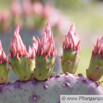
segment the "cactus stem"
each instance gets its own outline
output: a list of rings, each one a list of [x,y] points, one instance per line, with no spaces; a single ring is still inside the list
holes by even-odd
[[[79,73],[78,76],[83,76],[83,74],[81,73]]]

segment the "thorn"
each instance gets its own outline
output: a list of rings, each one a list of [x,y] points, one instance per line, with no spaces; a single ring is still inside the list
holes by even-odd
[[[83,76],[83,74],[81,73],[79,73],[78,76]]]
[[[92,59],[93,61],[95,58],[95,56],[93,56]]]
[[[98,69],[100,69],[100,66],[98,65],[95,67]]]
[[[95,81],[95,82],[97,85],[98,86],[102,83],[99,81]]]
[[[5,67],[5,72],[7,69],[7,67]]]
[[[88,69],[85,70],[88,71]]]
[[[58,73],[56,76],[57,78],[61,76],[59,75]]]
[[[64,62],[62,60],[62,65],[64,65]]]
[[[47,68],[49,71],[51,67],[49,66]]]
[[[83,79],[84,82],[88,82],[87,79]]]
[[[10,82],[9,82],[6,84],[10,84]]]
[[[8,70],[11,70],[11,67],[8,67]]]
[[[39,74],[39,78],[41,75],[42,74]]]
[[[34,94],[33,98],[35,101],[37,99],[35,95]]]
[[[48,89],[48,86],[46,85],[44,85],[44,89]]]
[[[34,69],[35,71],[35,68]]]
[[[54,65],[58,62],[56,61],[52,64]]]
[[[56,55],[61,59],[62,59],[63,56]]]
[[[64,87],[65,87],[65,84],[61,85]]]
[[[3,80],[2,76],[1,79],[2,80]]]
[[[15,68],[15,65],[12,65],[13,68]]]
[[[68,61],[69,65],[71,62],[69,59]]]
[[[39,61],[37,61],[37,65],[39,65]]]
[[[28,62],[28,65],[30,65],[30,62]]]
[[[28,63],[24,63],[25,67],[27,64]]]
[[[0,93],[2,89],[0,87]]]
[[[26,76],[23,77],[26,79]]]
[[[68,75],[70,73],[66,72],[65,75]]]

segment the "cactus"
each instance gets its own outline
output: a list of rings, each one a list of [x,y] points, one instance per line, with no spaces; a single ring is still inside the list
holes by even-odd
[[[50,29],[49,22],[47,22],[45,31],[40,40],[38,37],[37,41],[34,36],[33,39],[33,45],[31,48],[29,45],[29,50],[27,54],[26,49],[26,47],[25,47],[19,34],[19,26],[14,33],[14,36],[10,43],[9,48],[9,52],[10,62],[8,62],[7,58],[2,48],[1,41],[0,44],[0,95],[0,103],[60,103],[60,95],[90,95],[103,95],[103,88],[100,86],[101,82],[96,80],[99,80],[103,73],[102,70],[102,58],[103,60],[102,46],[103,36],[100,40],[98,39],[96,44],[92,53],[92,59],[91,59],[89,67],[87,71],[87,78],[89,79],[84,78],[82,74],[78,74],[78,76],[73,75],[76,71],[79,59],[80,44],[79,46],[80,41],[75,31],[75,24],[71,24],[70,30],[67,36],[65,36],[65,40],[63,43],[63,49],[62,65],[62,69],[65,74],[63,73],[55,75],[52,71],[55,64],[55,57],[57,54],[57,48],[55,48],[54,39],[53,41],[53,36]],[[5,83],[7,82],[10,66],[7,70],[7,63],[9,63],[15,73],[21,80],[18,80],[12,83],[8,82],[9,83]],[[3,81],[2,79],[3,76]]]
[[[18,26],[15,32],[14,31],[14,36],[10,43],[9,48],[9,53],[10,61],[11,59],[10,65],[12,69],[19,78],[24,81],[30,80],[32,79],[32,75],[33,71],[32,70],[34,66],[33,67],[31,63],[35,64],[34,63],[32,59],[31,61],[30,58],[35,57],[35,50],[34,50],[29,47],[29,53],[26,52],[26,48],[23,43],[19,34],[19,28]]]
[[[36,68],[34,70],[34,76],[37,80],[41,81],[46,79],[51,75],[55,62],[56,50],[53,38],[53,36],[50,29],[49,22],[47,22],[46,27],[46,28],[43,35],[42,36],[40,40],[38,37],[38,46],[36,58]]]
[[[65,74],[64,74],[53,76],[47,80],[45,81],[39,82],[36,80],[29,81],[25,82],[17,80],[16,82],[12,83],[8,83],[1,86],[0,87],[0,103],[60,103],[60,95],[88,95],[86,94],[93,95],[103,95],[103,88],[100,87],[99,84],[85,78],[80,74],[77,76],[72,75],[74,74],[67,73]]]
[[[64,73],[68,72],[74,74],[76,72],[78,64],[80,59],[79,58],[80,45],[78,44],[80,44],[80,40],[79,40],[78,36],[75,31],[75,24],[73,23],[70,28],[70,30],[68,34],[66,35],[65,36],[65,41],[63,43],[63,54],[61,62],[62,66],[62,69]]]
[[[5,53],[2,47],[1,40],[0,43],[0,84],[6,83],[8,81],[10,66],[8,69],[7,65],[8,61],[8,57],[6,57]]]
[[[94,48],[92,52],[92,56],[90,62],[90,64],[88,70],[86,70],[87,78],[88,78],[94,81],[97,81],[102,77],[103,73],[103,37],[99,40],[98,38],[97,41],[96,46],[94,43]]]

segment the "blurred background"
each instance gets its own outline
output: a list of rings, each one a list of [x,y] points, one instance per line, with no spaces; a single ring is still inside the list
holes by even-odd
[[[91,55],[93,47],[93,42],[96,43],[97,38],[101,38],[103,35],[103,0],[0,0],[0,39],[1,39],[4,50],[8,56],[8,48],[10,40],[13,36],[14,35],[14,31],[17,25],[21,26],[20,34],[23,40],[24,44],[26,44],[27,49],[28,51],[28,45],[32,45],[32,38],[33,36],[37,37],[37,36],[41,37],[42,34],[47,20],[49,20],[55,41],[56,45],[58,48],[58,55],[62,55],[62,44],[64,40],[64,36],[68,33],[70,26],[74,21],[76,26],[76,31],[79,36],[81,40],[81,44],[80,61],[78,69],[76,73],[76,75],[79,73],[83,73],[83,74],[86,78],[86,69],[88,68]],[[54,71],[58,73],[62,72],[61,68],[60,59],[56,57],[57,62],[56,67],[55,65]],[[9,81],[12,81],[17,79],[16,75],[11,70],[10,72]]]

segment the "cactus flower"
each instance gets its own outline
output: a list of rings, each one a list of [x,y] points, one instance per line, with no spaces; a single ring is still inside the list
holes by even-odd
[[[8,58],[7,58],[5,53],[2,47],[1,40],[0,42],[0,84],[6,83],[8,79],[9,75],[9,72],[10,68],[7,68],[7,66]]]
[[[31,79],[31,73],[27,57],[28,57],[28,55],[26,51],[26,46],[24,45],[22,40],[19,34],[19,29],[20,31],[19,27],[20,26],[18,26],[15,31],[14,33],[14,37],[13,38],[10,42],[9,49],[9,56],[11,60],[10,66],[11,64],[12,69],[15,73],[21,80],[26,81]],[[30,56],[32,56],[31,53]]]
[[[65,41],[63,43],[63,51],[62,62],[61,60],[62,64],[62,68],[64,73],[67,72],[69,72],[73,74],[76,72],[79,60],[79,56],[80,46],[80,39],[79,39],[77,34],[76,33],[75,28],[75,24],[73,23],[70,28],[70,30],[68,34],[66,35],[65,36]]]
[[[94,49],[93,49],[91,58],[88,70],[86,71],[87,73],[87,78],[93,80],[93,81],[97,81],[102,77],[103,73],[103,65],[102,67],[103,63],[103,37],[99,40],[98,38],[97,41],[96,46],[94,43]]]
[[[38,46],[36,58],[36,67],[34,71],[34,75],[36,79],[41,81],[46,79],[51,75],[54,65],[55,55],[56,57],[57,52],[57,48],[55,48],[55,46],[52,33],[51,32],[50,25],[49,27],[49,22],[47,22],[46,27],[46,28],[43,35],[42,36],[40,40],[38,37]]]

